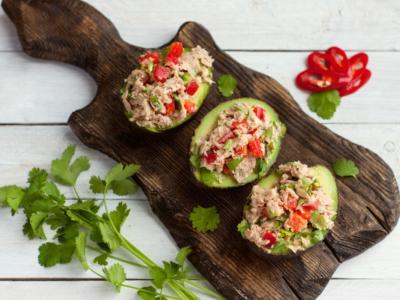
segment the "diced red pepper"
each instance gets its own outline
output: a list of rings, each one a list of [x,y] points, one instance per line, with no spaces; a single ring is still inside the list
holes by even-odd
[[[338,86],[337,81],[337,77],[328,71],[316,70],[305,70],[299,74],[296,78],[296,83],[299,88],[305,90],[313,92],[318,92],[330,90],[337,89]]]
[[[170,101],[172,102],[165,104],[166,111],[166,115],[168,116],[174,113],[176,108],[175,106],[175,102],[174,101]]]
[[[316,202],[304,204],[302,207],[304,211],[308,211],[311,212],[317,210],[319,206],[319,202],[318,201],[314,201]]]
[[[164,82],[167,80],[170,74],[170,68],[158,65],[157,64],[154,68],[153,74],[153,78],[155,81],[163,83]]]
[[[241,147],[236,147],[234,150],[235,153],[243,157],[244,156],[246,156],[248,152],[247,146],[243,146]]]
[[[251,130],[250,129],[249,134],[254,135],[254,134],[257,130],[257,128],[255,128]]]
[[[196,104],[194,102],[190,101],[184,101],[184,104],[183,102],[184,107],[188,114],[190,114],[196,111]]]
[[[218,143],[221,144],[225,144],[226,141],[230,139],[235,137],[235,134],[231,131],[230,131],[227,133],[218,140]]]
[[[295,212],[293,213],[292,213],[287,221],[287,225],[290,227],[293,232],[301,232],[307,225],[308,221],[302,217],[302,216]]]
[[[212,164],[217,158],[218,157],[216,153],[214,152],[208,152],[207,155],[204,156],[205,160],[206,160],[207,164]]]
[[[177,57],[177,58],[181,56],[183,52],[183,44],[180,42],[173,42],[170,46],[170,50],[168,54],[171,56]]]
[[[247,120],[243,119],[245,120],[239,121],[236,120],[232,122],[231,128],[232,130],[237,129],[241,126],[245,126],[243,127],[248,128],[249,125],[248,124]]]
[[[191,96],[193,96],[197,91],[199,87],[198,83],[194,80],[192,80],[186,87],[186,93],[190,95]]]
[[[168,54],[166,57],[166,61],[167,63],[178,64],[179,62],[178,57],[176,57],[172,55]]]
[[[277,242],[277,238],[275,234],[274,233],[270,231],[266,231],[263,235],[263,240],[267,241],[267,244],[263,246],[267,248],[272,248]]]
[[[310,220],[311,218],[311,213],[309,211],[305,211],[297,210],[296,213],[300,215],[303,218],[307,220]]]
[[[147,63],[145,62],[151,59],[153,63],[154,64],[158,64],[160,61],[160,56],[158,52],[153,51],[149,51],[144,54],[140,56],[139,57],[139,63],[142,64]]]
[[[255,106],[253,109],[253,111],[260,120],[264,120],[265,118],[265,110],[262,108],[258,106]]]
[[[225,164],[224,163],[223,169],[223,173],[227,175],[230,175],[231,173],[231,172],[227,165]]]
[[[263,157],[263,153],[261,147],[261,141],[258,139],[254,139],[248,143],[248,152],[253,156],[257,158],[259,158]]]
[[[287,201],[286,205],[285,206],[286,209],[291,211],[295,211],[297,207],[298,202],[297,199],[289,195]]]

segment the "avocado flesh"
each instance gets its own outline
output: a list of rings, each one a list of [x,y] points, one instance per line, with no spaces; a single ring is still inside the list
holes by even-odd
[[[198,110],[199,110],[204,101],[208,94],[210,88],[210,84],[205,83],[201,83],[197,91],[194,95],[189,98],[190,99],[195,103]],[[162,128],[154,127],[140,127],[145,129],[148,131],[155,133],[161,133],[167,130],[173,129],[174,128],[189,120],[191,118],[196,114],[196,112],[189,115],[185,118],[176,122],[174,122],[171,126]]]
[[[265,176],[268,171],[275,162],[279,153],[283,136],[276,141],[274,149],[270,154],[266,163],[266,167],[264,172],[260,174],[253,173],[246,178],[244,182],[239,183],[231,176],[220,174],[206,170],[200,170],[198,164],[200,159],[196,145],[198,145],[201,141],[214,127],[220,113],[238,103],[246,103],[251,106],[259,106],[266,110],[267,114],[271,121],[279,121],[279,117],[273,108],[263,101],[251,98],[241,98],[225,102],[219,105],[209,112],[203,119],[195,131],[191,145],[191,154],[190,159],[194,176],[197,180],[208,187],[217,188],[228,188],[241,186],[251,182],[260,177]],[[212,175],[219,176],[220,180],[203,180],[202,171],[208,173],[208,175]]]
[[[335,177],[329,169],[324,166],[320,165],[316,165],[310,168],[311,172],[318,180],[325,193],[332,199],[334,211],[337,213],[338,207],[338,194]],[[277,185],[280,177],[280,175],[275,171],[270,175],[264,178],[258,182],[258,185],[263,188],[268,189],[272,188]],[[286,255],[293,252],[283,249],[282,253],[278,251],[270,254],[264,251],[266,254],[273,255]],[[325,238],[329,231],[327,230],[324,235],[323,240]],[[332,220],[336,220],[336,214],[332,219]]]

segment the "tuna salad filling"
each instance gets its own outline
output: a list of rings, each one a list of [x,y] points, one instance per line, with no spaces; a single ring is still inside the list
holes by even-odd
[[[261,172],[267,168],[269,156],[276,146],[276,142],[284,134],[285,128],[283,124],[278,121],[272,121],[264,108],[239,102],[220,113],[214,128],[200,142],[197,146],[200,159],[200,167],[216,174],[223,174],[233,177],[236,182],[241,183],[245,182],[250,175]]]
[[[329,230],[333,227],[336,214],[336,209],[334,201],[323,189],[318,179],[313,175],[308,166],[299,162],[292,162],[280,166],[277,173],[278,181],[270,188],[264,188],[256,184],[252,190],[249,201],[244,210],[244,220],[237,226],[243,237],[268,253],[277,254],[287,254],[305,250],[323,240]]]
[[[192,48],[184,48],[180,42],[175,42],[160,52],[154,51],[149,51],[139,57],[139,68],[134,70],[125,81],[125,85],[121,92],[121,96],[126,113],[130,121],[136,123],[139,127],[165,129],[173,127],[185,121],[198,110],[208,91],[209,86],[212,84],[212,68],[213,60],[207,51],[199,46]]]

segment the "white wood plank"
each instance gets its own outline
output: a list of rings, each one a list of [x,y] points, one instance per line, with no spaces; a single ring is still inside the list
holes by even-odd
[[[81,282],[72,281],[68,282],[64,281],[58,282],[16,282],[6,281],[4,282],[0,282],[0,288],[2,291],[0,298],[6,300],[23,300],[27,299],[32,300],[72,300],[70,299],[81,300],[93,299],[100,300],[104,299],[109,300],[139,300],[140,298],[136,295],[136,291],[132,289],[123,288],[119,294],[115,292],[114,288],[105,282],[95,281]],[[146,281],[127,281],[126,284],[133,285],[138,287],[147,286],[150,284]],[[199,293],[198,294],[202,300],[209,300],[214,299]]]
[[[0,117],[0,123],[65,123],[71,112],[87,105],[95,95],[96,87],[92,79],[79,69],[62,64],[32,59],[22,53],[0,53],[0,91],[0,106],[2,110]],[[398,80],[398,67],[400,63],[400,53],[372,52],[370,56],[370,67],[374,75],[369,83],[358,92],[343,99],[342,103],[333,119],[327,123],[355,123],[359,122],[368,123],[400,123],[400,107],[398,103],[400,96],[400,90],[395,88]],[[240,62],[248,66],[273,77],[284,85],[298,102],[306,113],[322,121],[315,114],[310,112],[306,104],[307,94],[299,90],[294,84],[294,77],[305,67],[304,63],[307,53],[297,52],[228,52]]]
[[[190,0],[186,1],[172,0],[167,3],[161,0],[140,0],[136,1],[124,0],[111,2],[106,0],[87,0],[112,20],[120,31],[124,39],[136,45],[149,46],[157,46],[169,40],[176,32],[179,26],[184,22],[190,20],[201,22],[212,32],[216,40],[223,49],[317,49],[324,48],[332,44],[336,44],[348,49],[398,50],[400,46],[400,1],[392,0],[382,1],[378,0],[330,1],[308,0],[290,2],[277,0],[241,0],[234,1],[224,0],[211,2]],[[0,50],[11,50],[20,49],[14,31],[5,16],[0,16]]]
[[[49,159],[54,158],[68,143],[79,143],[79,153],[84,153],[93,158],[93,173],[103,173],[112,163],[108,158],[82,146],[72,134],[66,126],[1,126],[0,131],[0,139],[2,143],[0,150],[0,184],[24,183],[26,172],[33,166],[47,167]],[[39,267],[36,261],[38,242],[25,240],[20,231],[24,221],[22,217],[11,217],[8,212],[0,209],[0,238],[2,242],[0,249],[0,278],[19,277],[47,277],[70,278],[87,276],[91,274],[83,274],[77,264],[46,270]],[[363,254],[343,264],[334,275],[338,278],[371,278],[380,279],[385,278],[400,279],[400,261],[396,259],[400,245],[400,229],[399,227],[383,241]],[[127,201],[133,212],[127,223],[126,234],[151,257],[158,261],[173,258],[177,250],[176,246],[162,225],[152,213],[146,201]],[[397,177],[400,177],[400,125],[344,125],[332,124],[328,126],[338,133],[377,152],[391,165]],[[142,274],[131,272],[132,278],[145,278],[146,274]]]

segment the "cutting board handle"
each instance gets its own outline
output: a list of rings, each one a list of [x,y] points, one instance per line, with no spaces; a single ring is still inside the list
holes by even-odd
[[[105,16],[89,5],[79,0],[3,0],[2,6],[9,17],[15,23],[24,51],[34,57],[60,61],[78,66],[86,70],[99,83],[107,79],[105,74],[111,74],[104,66],[110,66],[109,58],[116,55],[125,55],[129,53],[136,57],[142,50],[138,47],[132,46],[123,41],[115,27]],[[119,69],[127,66],[112,66]],[[100,43],[104,47],[97,47]]]

